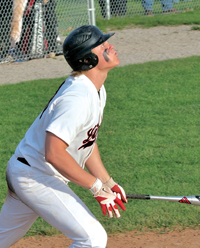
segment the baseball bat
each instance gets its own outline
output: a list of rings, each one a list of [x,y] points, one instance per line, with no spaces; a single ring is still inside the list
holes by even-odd
[[[200,206],[200,195],[182,196],[158,196],[152,195],[134,194],[126,194],[127,198],[134,199],[151,200],[158,200],[169,201],[183,203],[199,206]]]

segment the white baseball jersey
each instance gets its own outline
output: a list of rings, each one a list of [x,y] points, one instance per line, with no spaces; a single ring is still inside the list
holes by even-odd
[[[45,144],[46,130],[54,134],[68,144],[67,152],[74,158],[79,165],[83,168],[87,159],[90,155],[93,149],[97,137],[98,131],[102,121],[103,115],[103,111],[106,101],[106,92],[103,85],[98,93],[97,90],[93,83],[84,75],[81,75],[77,77],[69,77],[60,87],[56,93],[28,130],[22,140],[17,147],[15,153],[16,157],[23,157],[28,161],[30,165],[50,175],[62,176],[66,181],[70,181],[68,179],[63,177],[52,165],[45,160]]]

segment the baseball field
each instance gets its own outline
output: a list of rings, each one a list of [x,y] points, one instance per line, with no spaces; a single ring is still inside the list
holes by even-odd
[[[200,76],[199,66],[200,62],[199,55],[185,58],[160,61],[153,61],[145,63],[129,65],[113,69],[109,74],[105,85],[107,92],[107,103],[104,115],[104,120],[100,129],[97,141],[104,164],[113,178],[124,187],[127,193],[132,193],[158,195],[200,195],[199,182],[200,148],[200,100],[199,96],[200,88],[199,80]],[[99,205],[94,200],[88,191],[70,183],[73,189],[81,198],[101,222],[109,234],[108,247],[188,247],[198,247],[194,241],[198,241],[200,218],[200,208],[192,205],[157,201],[130,200],[126,206],[127,210],[123,213],[121,218],[110,220],[102,215]],[[1,162],[0,171],[1,178],[0,207],[2,206],[6,195],[5,169],[8,160],[26,131],[33,121],[41,111],[59,86],[67,76],[61,78],[47,79],[41,79],[23,82],[16,84],[0,86],[1,121],[0,128],[0,158]],[[71,242],[62,236],[56,236],[60,233],[39,217],[27,234],[29,243],[19,243],[12,247],[65,247]],[[162,242],[163,237],[167,237],[164,244],[159,246]],[[29,236],[37,236],[42,235],[35,239]],[[38,239],[40,245],[36,246]],[[184,244],[180,242],[185,239]]]

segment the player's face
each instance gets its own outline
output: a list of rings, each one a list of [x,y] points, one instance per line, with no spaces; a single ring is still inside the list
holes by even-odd
[[[118,56],[117,52],[114,50],[114,46],[110,44],[107,41],[102,44],[96,47],[92,50],[94,54],[95,53],[98,56],[99,62],[97,66],[101,69],[111,69],[117,66],[120,62],[117,56]]]

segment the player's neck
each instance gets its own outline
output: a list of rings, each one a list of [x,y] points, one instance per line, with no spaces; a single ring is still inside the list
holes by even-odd
[[[97,90],[98,92],[104,83],[107,77],[107,73],[109,72],[105,71],[102,71],[96,70],[96,68],[93,69],[88,71],[84,71],[83,74],[89,78],[95,86]]]

